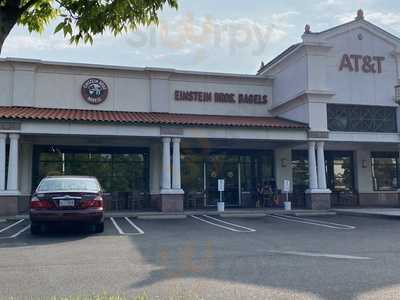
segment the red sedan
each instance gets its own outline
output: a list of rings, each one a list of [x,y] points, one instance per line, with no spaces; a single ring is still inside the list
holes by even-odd
[[[99,233],[104,231],[104,214],[102,192],[101,186],[95,177],[81,176],[52,176],[42,179],[31,199],[30,206],[31,233],[36,234],[40,233],[44,225],[58,223],[72,223],[93,224],[95,227],[95,232]]]

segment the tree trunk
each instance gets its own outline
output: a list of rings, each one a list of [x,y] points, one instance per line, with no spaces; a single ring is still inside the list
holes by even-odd
[[[2,49],[5,39],[7,36],[8,35],[4,34],[1,30],[0,33],[0,56],[2,52]]]
[[[20,15],[20,13],[18,9],[19,3],[19,1],[15,1],[13,6],[4,6],[0,8],[0,53],[1,55],[2,48],[5,40],[17,22],[18,19]],[[16,2],[18,3],[16,6]]]

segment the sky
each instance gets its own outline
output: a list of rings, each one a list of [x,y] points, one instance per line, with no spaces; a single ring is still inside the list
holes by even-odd
[[[30,34],[25,28],[15,27],[4,44],[1,57],[14,57],[40,59],[44,60],[142,67],[159,67],[186,70],[248,74],[255,74],[262,60],[266,63],[292,44],[300,41],[306,24],[311,25],[311,31],[318,32],[354,19],[357,9],[363,8],[365,19],[400,37],[400,5],[397,0],[327,0],[323,1],[309,0],[282,0],[278,1],[262,0],[200,0],[179,0],[179,10],[165,8],[160,14],[160,25],[143,28],[115,37],[108,33],[95,38],[93,45],[88,44],[72,45],[60,34],[53,34],[56,22],[50,23],[43,34]]]

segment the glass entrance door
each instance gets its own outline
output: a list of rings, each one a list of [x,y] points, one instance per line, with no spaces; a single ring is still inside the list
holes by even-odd
[[[241,207],[252,208],[256,206],[256,185],[273,179],[273,152],[264,150],[262,151],[252,150],[196,149],[183,149],[181,154],[182,164],[182,186],[185,193],[185,209],[202,209],[208,207],[215,207],[220,197],[218,190],[218,179],[225,179],[225,191],[223,194],[223,200],[226,207]]]
[[[326,154],[327,182],[328,188],[332,191],[331,198],[332,202],[332,206],[356,206],[358,202],[357,194],[354,190],[354,177],[353,156],[353,152],[346,152],[328,151]]]
[[[220,194],[218,191],[218,179],[225,179],[225,190],[223,194],[223,201],[225,202],[225,206],[229,207],[235,206],[239,206],[239,176],[237,158],[236,156],[231,157],[224,155],[214,155],[206,165],[207,179],[207,206],[216,206],[219,200]]]

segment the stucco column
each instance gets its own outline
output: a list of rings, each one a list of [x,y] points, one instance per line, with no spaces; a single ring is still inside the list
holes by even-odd
[[[18,191],[18,171],[19,165],[18,167],[19,153],[19,134],[11,134],[9,135],[10,139],[10,143],[9,160],[8,168],[7,189],[9,191]]]
[[[322,141],[318,142],[317,143],[317,152],[318,172],[318,183],[319,189],[324,190],[328,189],[327,188],[326,181],[325,159],[324,156],[324,142]]]
[[[7,135],[5,134],[0,134],[0,191],[4,191],[5,189],[5,176],[6,168],[5,170],[6,162],[6,141]]]
[[[317,189],[318,189],[317,172],[316,160],[315,153],[315,144],[317,144],[313,141],[309,141],[311,142],[308,142],[308,156],[309,180],[309,190],[311,191]]]
[[[172,188],[176,190],[180,190],[181,188],[181,173],[180,152],[180,138],[174,138],[172,139],[173,145],[173,156],[172,177]]]
[[[170,190],[171,188],[171,159],[170,146],[171,138],[164,137],[166,138],[162,138],[163,147],[162,164],[162,190]]]

